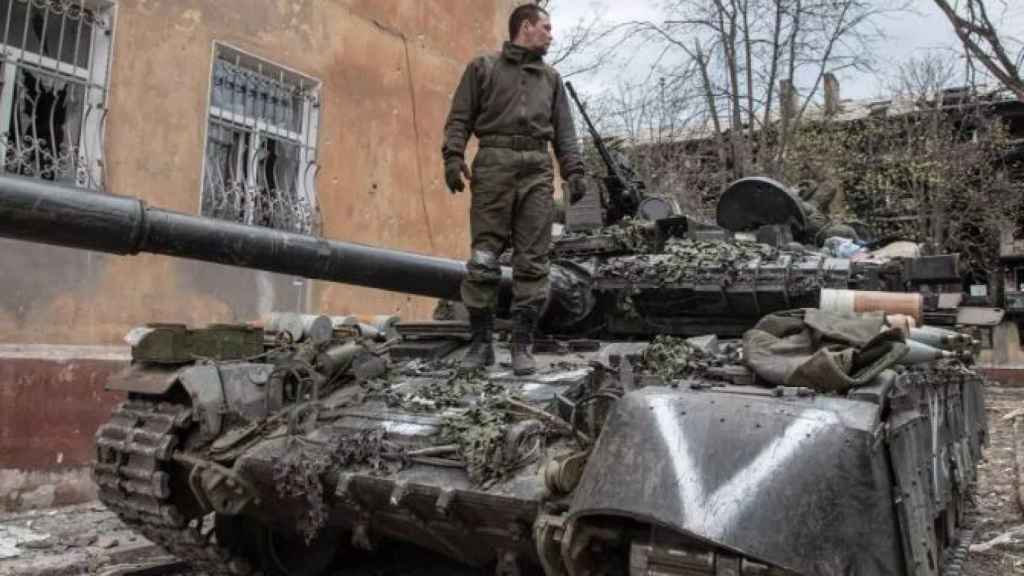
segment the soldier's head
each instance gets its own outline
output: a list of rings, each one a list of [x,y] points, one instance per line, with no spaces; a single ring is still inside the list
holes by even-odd
[[[535,51],[545,55],[552,42],[551,24],[548,12],[534,3],[519,5],[511,14],[509,20],[509,37],[512,43]]]

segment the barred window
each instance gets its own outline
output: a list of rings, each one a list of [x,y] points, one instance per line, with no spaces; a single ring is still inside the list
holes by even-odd
[[[315,177],[318,170],[316,140],[319,116],[319,81],[253,57],[219,43],[215,48],[211,84],[201,208],[203,215],[255,225],[308,234],[319,233],[319,217],[315,189]]]
[[[0,153],[0,171],[95,189],[103,189],[102,135],[106,112],[108,77],[115,3],[105,0],[0,0]]]

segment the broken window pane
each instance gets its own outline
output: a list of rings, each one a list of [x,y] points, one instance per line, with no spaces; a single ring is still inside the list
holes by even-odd
[[[263,141],[264,148],[261,152],[256,174],[258,187],[267,192],[261,196],[263,221],[257,224],[274,228],[306,232],[311,232],[305,223],[312,220],[309,204],[303,196],[297,193],[295,186],[299,176],[300,160],[300,149],[298,145],[281,140],[268,138]]]
[[[204,188],[202,213],[210,217],[246,222],[244,201],[245,196],[247,145],[248,137],[245,132],[233,129],[218,123],[211,123],[209,129],[206,156],[206,168],[204,176]]]
[[[42,71],[19,68],[17,72],[4,158],[4,169],[9,173],[72,184],[78,183],[81,178],[79,147],[85,96],[85,86]]]
[[[110,35],[97,32],[109,29],[111,3],[105,0],[0,0],[0,73],[0,171],[92,188],[102,188],[102,127],[105,116],[106,87],[104,83],[110,46]]]

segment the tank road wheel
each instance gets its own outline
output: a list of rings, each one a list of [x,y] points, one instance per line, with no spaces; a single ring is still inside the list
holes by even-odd
[[[133,395],[114,410],[110,420],[99,428],[96,435],[97,451],[93,474],[99,489],[98,498],[131,528],[202,573],[212,576],[250,576],[253,569],[243,556],[231,554],[233,548],[217,536],[213,515],[202,515],[202,509],[191,495],[186,476],[175,463],[176,450],[193,427],[192,411],[186,403],[169,399],[150,399]]]
[[[229,548],[231,552],[242,556],[255,566],[261,568],[266,576],[322,576],[327,574],[338,555],[341,548],[346,546],[343,529],[328,527],[322,528],[316,538],[308,545],[301,534],[286,532],[269,527],[252,518],[240,516],[217,516],[217,539]]]

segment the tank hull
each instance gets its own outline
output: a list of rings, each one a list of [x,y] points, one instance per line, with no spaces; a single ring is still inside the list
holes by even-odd
[[[131,420],[121,412],[101,431],[97,475],[103,501],[144,533],[214,575],[269,568],[243,546],[226,557],[216,544],[197,545],[186,536],[202,517],[236,518],[281,534],[298,534],[311,517],[320,518],[315,535],[332,538],[334,552],[357,547],[373,549],[390,540],[406,541],[489,571],[499,565],[545,574],[584,574],[592,566],[618,562],[619,574],[642,574],[644,565],[667,574],[711,574],[734,561],[744,574],[801,574],[824,576],[855,574],[908,575],[937,574],[963,527],[963,515],[985,431],[982,384],[979,377],[954,367],[908,372],[841,398],[798,394],[778,396],[764,388],[695,381],[677,385],[641,381],[611,405],[572,490],[553,493],[546,467],[580,451],[573,438],[555,437],[546,442],[543,454],[499,478],[480,484],[461,467],[437,462],[408,462],[396,471],[367,460],[344,466],[335,458],[340,445],[379,432],[408,455],[438,443],[446,415],[462,407],[420,411],[363,396],[360,386],[346,386],[321,400],[314,425],[309,416],[275,426],[266,426],[233,444],[221,442],[215,455],[203,437],[212,425],[202,416],[217,406],[188,392],[199,385],[187,366],[159,398],[136,394],[134,412],[151,411],[153,421],[137,417],[133,430],[153,430],[148,446],[161,446],[156,429],[166,429],[167,447],[150,458],[134,455],[117,471],[103,464],[112,460],[110,439]],[[500,366],[487,372],[487,382],[515,393],[523,403],[558,415],[557,402],[573,389],[611,377],[602,368],[612,358],[641,353],[645,344],[604,343],[585,353],[538,354],[542,367],[538,375],[518,378]],[[451,383],[452,374],[443,368],[396,381],[392,392],[400,394]],[[159,481],[127,483],[128,475],[140,479],[147,464],[168,489],[148,496],[130,491]],[[686,571],[662,560],[683,553],[703,559],[708,571]],[[215,401],[224,412],[245,413],[244,394],[230,393]],[[296,467],[281,468],[301,451]]]

